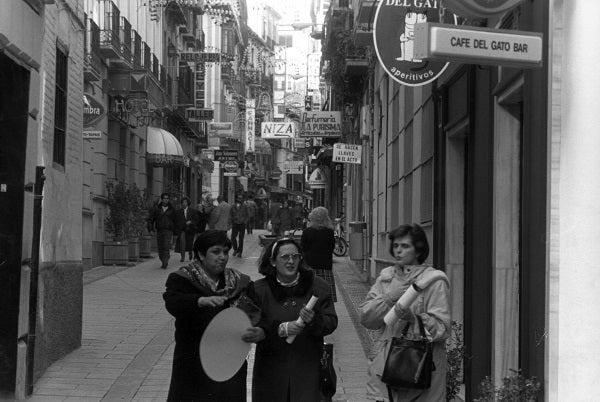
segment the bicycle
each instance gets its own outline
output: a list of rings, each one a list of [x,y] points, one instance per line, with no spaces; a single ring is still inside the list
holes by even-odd
[[[335,246],[333,252],[334,255],[340,257],[346,255],[348,248],[348,244],[344,236],[344,231],[342,223],[344,219],[343,215],[339,218],[334,219],[335,224],[334,228],[334,232]]]

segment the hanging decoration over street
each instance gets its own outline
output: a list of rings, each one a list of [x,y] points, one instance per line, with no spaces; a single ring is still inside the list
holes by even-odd
[[[374,20],[373,36],[375,48],[379,61],[385,70],[395,81],[408,86],[420,86],[430,83],[439,77],[450,63],[442,61],[426,61],[416,58],[414,52],[414,40],[415,24],[427,22],[442,22],[448,24],[456,24],[455,16],[450,13],[445,13],[438,0],[412,1],[382,0],[378,5]]]

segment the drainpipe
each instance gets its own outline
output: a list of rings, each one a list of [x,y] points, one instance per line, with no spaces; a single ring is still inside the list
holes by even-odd
[[[31,271],[29,301],[29,321],[27,341],[27,370],[26,377],[27,395],[33,394],[34,378],[34,358],[36,331],[37,315],[38,293],[39,258],[42,210],[42,195],[45,178],[44,174],[44,167],[36,166],[36,173],[34,191],[33,220],[32,253],[31,251]]]

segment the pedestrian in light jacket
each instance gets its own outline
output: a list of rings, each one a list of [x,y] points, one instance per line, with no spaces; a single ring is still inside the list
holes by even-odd
[[[228,231],[231,227],[231,205],[225,201],[224,196],[218,196],[217,199],[218,205],[212,210],[210,218],[209,225],[212,229],[224,231]]]

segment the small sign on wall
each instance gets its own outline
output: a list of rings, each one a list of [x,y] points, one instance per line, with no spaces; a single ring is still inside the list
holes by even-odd
[[[334,162],[360,164],[361,163],[362,145],[349,144],[337,143],[334,145],[332,157],[332,162]]]

